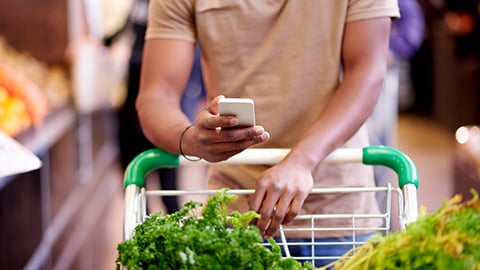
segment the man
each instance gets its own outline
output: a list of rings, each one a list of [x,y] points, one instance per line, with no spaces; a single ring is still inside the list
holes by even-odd
[[[255,193],[247,199],[242,197],[235,201],[233,207],[238,211],[255,210],[262,216],[255,222],[265,237],[274,236],[280,224],[288,224],[299,213],[309,212],[322,213],[374,213],[378,211],[374,195],[364,194],[317,196],[307,197],[312,187],[374,186],[372,168],[358,164],[319,164],[327,155],[338,147],[360,147],[368,144],[368,134],[363,124],[374,107],[386,70],[391,17],[399,16],[396,0],[274,1],[242,0],[238,1],[177,0],[173,1],[152,0],[145,44],[140,91],[136,105],[144,133],[154,145],[172,153],[199,157],[212,162],[225,160],[249,147],[265,147],[292,148],[285,160],[272,167],[212,165],[209,174],[209,188],[255,188]],[[180,99],[191,68],[196,42],[201,47],[202,67],[209,105],[197,115],[193,125],[181,111]],[[226,129],[239,123],[234,116],[218,116],[218,100],[222,97],[247,97],[255,100],[257,127]],[[346,232],[333,233],[319,233],[318,237],[347,237]],[[325,220],[320,226],[341,226]],[[360,227],[373,224],[360,221]],[[289,237],[303,237],[303,235],[289,235]]]

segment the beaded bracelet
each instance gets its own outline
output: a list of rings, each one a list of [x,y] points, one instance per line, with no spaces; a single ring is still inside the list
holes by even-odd
[[[201,159],[202,158],[192,159],[190,158],[185,155],[182,148],[182,141],[184,136],[186,132],[189,128],[193,127],[193,125],[189,125],[183,130],[180,136],[179,145],[180,154],[187,160],[192,161],[200,161]]]

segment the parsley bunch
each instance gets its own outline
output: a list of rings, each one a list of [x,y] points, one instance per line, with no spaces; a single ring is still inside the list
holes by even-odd
[[[307,262],[304,266],[294,259],[282,257],[280,247],[270,238],[271,250],[263,245],[263,239],[258,228],[249,225],[252,220],[260,216],[252,211],[242,214],[236,211],[228,213],[228,204],[236,199],[235,195],[227,194],[227,189],[223,189],[208,200],[201,216],[197,214],[197,207],[202,204],[198,202],[187,202],[183,209],[172,214],[163,216],[159,213],[154,213],[141,224],[136,227],[134,237],[118,244],[117,270],[123,265],[131,270],[144,269],[188,269],[192,270],[219,269],[314,269]]]
[[[408,225],[405,230],[390,234],[385,236],[377,235],[361,247],[357,249],[355,255],[347,254],[340,260],[325,268],[333,266],[338,270],[363,269],[380,269],[384,270],[393,269],[455,269],[476,270],[480,269],[480,202],[477,191],[472,190],[473,198],[465,202],[461,202],[461,196],[457,195],[443,204],[441,208],[431,214],[425,214],[416,221]]]

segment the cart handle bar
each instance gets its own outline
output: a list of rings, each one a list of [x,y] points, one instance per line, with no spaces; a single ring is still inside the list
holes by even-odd
[[[418,177],[415,165],[408,156],[395,148],[384,146],[368,146],[363,148],[342,148],[334,150],[331,154],[326,157],[324,161],[332,163],[347,162],[360,162],[367,165],[380,165],[385,166],[397,172],[400,189],[408,184],[412,184],[418,189]],[[184,158],[157,148],[153,148],[143,152],[138,155],[130,162],[125,171],[124,188],[132,184],[141,188],[145,186],[145,177],[150,171],[167,167],[175,167],[185,163],[193,163]],[[273,164],[277,163],[285,157],[290,150],[289,149],[267,148],[262,149],[256,148],[249,148],[225,161],[221,163],[238,164]],[[200,162],[208,162],[203,160]]]

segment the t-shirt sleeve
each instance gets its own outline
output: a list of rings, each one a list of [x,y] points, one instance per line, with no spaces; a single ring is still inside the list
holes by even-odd
[[[196,40],[194,19],[192,1],[186,0],[150,0],[149,7],[149,15],[145,39],[172,39],[183,40],[193,42]]]
[[[397,0],[350,0],[348,5],[347,18],[347,22],[352,21],[381,17],[399,18],[400,14]]]

